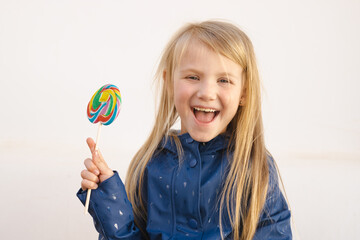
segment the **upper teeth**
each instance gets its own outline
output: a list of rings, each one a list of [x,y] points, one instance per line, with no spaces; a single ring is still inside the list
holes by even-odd
[[[196,111],[211,112],[215,112],[217,111],[213,109],[203,108],[194,107],[194,108]]]

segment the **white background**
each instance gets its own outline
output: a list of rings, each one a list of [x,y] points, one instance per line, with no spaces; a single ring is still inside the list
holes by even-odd
[[[85,113],[87,104],[94,92],[104,83],[113,83],[119,87],[123,98],[122,110],[117,120],[111,125],[103,128],[99,145],[109,165],[118,170],[124,181],[129,161],[149,134],[154,118],[154,93],[151,83],[161,51],[173,33],[185,23],[210,19],[226,19],[240,26],[253,41],[264,86],[263,111],[267,147],[278,162],[294,217],[296,239],[357,239],[360,235],[359,220],[360,214],[360,103],[358,93],[360,85],[360,0],[280,1],[183,0],[179,1],[155,0],[151,1],[39,0],[0,0],[0,193],[0,239],[98,239],[90,215],[83,216],[83,207],[75,195],[80,185],[80,172],[83,168],[83,160],[90,156],[85,140],[89,135],[95,138],[97,127],[88,121]]]

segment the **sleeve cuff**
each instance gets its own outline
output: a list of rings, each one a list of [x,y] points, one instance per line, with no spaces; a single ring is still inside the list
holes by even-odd
[[[93,217],[96,229],[100,234],[109,238],[110,239],[117,238],[114,236],[123,236],[129,234],[133,236],[133,234],[137,235],[138,229],[134,228],[134,218],[131,204],[127,197],[124,185],[116,171],[114,171],[114,175],[103,182],[100,183],[97,189],[93,190],[92,189],[89,206],[89,214]],[[81,202],[85,205],[87,190],[78,189],[77,195]]]
[[[100,183],[97,189],[92,190],[92,194],[97,191],[98,191],[101,193],[105,193],[109,194],[110,193],[119,192],[119,188],[120,186],[120,190],[122,186],[124,189],[124,185],[121,180],[119,176],[117,171],[113,171],[114,173],[114,175],[104,181]],[[80,188],[76,194],[80,201],[85,205],[87,192],[89,190],[82,190],[82,188]],[[92,199],[93,198],[89,199],[92,200]]]

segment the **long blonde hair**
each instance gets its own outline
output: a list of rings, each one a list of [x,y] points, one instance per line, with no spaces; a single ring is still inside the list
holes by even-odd
[[[173,37],[165,48],[159,64],[156,76],[160,89],[160,97],[154,127],[149,137],[131,161],[126,178],[126,188],[129,199],[132,204],[136,223],[144,234],[147,217],[146,207],[142,199],[142,190],[145,168],[157,148],[163,137],[173,136],[176,140],[176,135],[172,133],[171,129],[178,117],[173,98],[173,74],[189,42],[195,39],[200,41],[211,49],[237,63],[243,68],[244,106],[240,107],[226,130],[231,134],[233,153],[220,198],[220,229],[222,234],[222,216],[227,213],[233,230],[234,239],[239,240],[252,239],[256,230],[259,218],[265,202],[268,185],[269,169],[264,141],[261,111],[260,81],[252,43],[244,32],[232,24],[220,21],[206,21],[196,24],[189,24],[180,29]],[[177,148],[181,148],[179,143]]]

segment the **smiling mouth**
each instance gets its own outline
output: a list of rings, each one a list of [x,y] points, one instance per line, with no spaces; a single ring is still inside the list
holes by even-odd
[[[193,107],[193,112],[196,119],[200,122],[204,123],[208,123],[212,121],[218,115],[220,111],[214,110],[216,109],[207,108]]]

